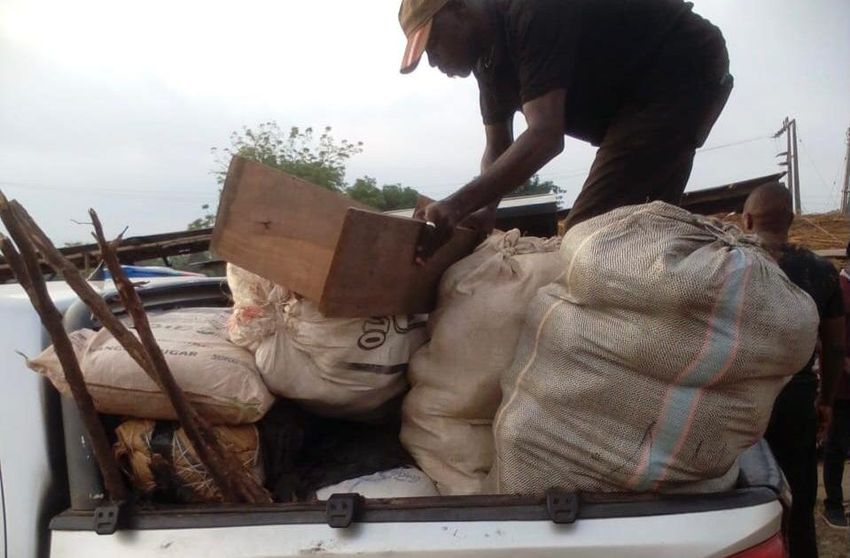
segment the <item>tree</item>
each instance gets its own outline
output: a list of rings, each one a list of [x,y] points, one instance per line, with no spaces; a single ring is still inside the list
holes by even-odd
[[[325,127],[317,139],[312,128],[292,127],[285,133],[274,120],[260,124],[254,129],[243,127],[242,132],[233,132],[230,137],[231,146],[221,149],[215,148],[211,150],[217,161],[217,169],[213,172],[220,187],[224,184],[231,156],[238,155],[277,168],[315,184],[337,192],[345,192],[345,168],[347,160],[362,151],[362,142],[353,143],[345,139],[338,141],[331,135],[332,127]],[[201,207],[206,214],[187,225],[190,230],[214,226],[215,216],[208,203]]]
[[[346,189],[346,194],[356,200],[382,211],[387,211],[414,207],[419,196],[417,191],[409,187],[404,187],[399,184],[393,184],[385,185],[379,188],[375,179],[369,176],[365,176],[356,180],[354,184]]]
[[[565,193],[565,190],[557,186],[551,181],[541,181],[538,175],[535,174],[523,185],[506,196],[506,197],[510,197],[545,194],[549,193],[560,194]]]
[[[382,187],[383,201],[382,211],[387,211],[399,209],[414,208],[420,195],[415,189],[408,187],[404,187],[400,184],[390,184]]]
[[[383,194],[380,188],[377,187],[375,178],[367,176],[357,179],[353,185],[346,190],[347,195],[354,199],[372,207],[379,208],[383,205]]]

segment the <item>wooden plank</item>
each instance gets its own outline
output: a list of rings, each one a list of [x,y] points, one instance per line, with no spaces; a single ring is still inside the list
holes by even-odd
[[[478,233],[465,229],[457,229],[450,242],[435,253],[423,267],[414,263],[415,248],[424,225],[423,221],[353,209],[349,209],[321,300],[319,309],[325,316],[355,317],[405,314],[429,312],[434,308],[439,280],[445,270],[453,263],[472,252],[478,242]]]
[[[415,248],[425,223],[418,220],[381,214],[349,198],[316,186],[275,169],[234,156],[224,186],[211,246],[212,251],[219,257],[286,287],[319,304],[320,311],[330,317],[361,317],[428,312],[434,307],[439,278],[447,267],[473,250],[478,241],[477,232],[458,228],[451,242],[442,248],[422,267],[414,263]]]
[[[366,209],[365,205],[272,168],[237,156],[232,159],[223,191],[211,245],[211,249],[217,256],[293,290],[312,300],[320,300],[347,209],[351,207]]]

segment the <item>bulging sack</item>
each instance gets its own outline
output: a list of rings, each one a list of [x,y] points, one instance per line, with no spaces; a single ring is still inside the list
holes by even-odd
[[[495,233],[477,247],[474,253],[450,267],[441,279],[437,308],[429,319],[430,341],[412,356],[408,377],[412,387],[404,400],[401,440],[420,466],[437,484],[441,494],[471,494],[480,492],[493,460],[492,420],[501,399],[500,376],[511,364],[528,303],[539,288],[555,280],[563,268],[557,252],[560,241],[558,237],[547,239],[524,237],[516,230]]]
[[[386,404],[407,389],[406,373],[411,354],[426,341],[426,317],[422,315],[351,319],[323,317],[313,302],[302,299],[290,299],[280,317],[274,333],[260,342],[255,353],[257,365],[266,384],[272,392],[295,401],[315,413],[328,417],[371,418]]]
[[[173,422],[134,419],[123,422],[115,431],[117,439],[113,449],[116,458],[129,477],[133,485],[143,497],[166,503],[210,503],[223,501],[221,493],[204,465],[199,460],[183,429]],[[251,425],[219,426],[213,428],[213,434],[225,450],[236,458],[246,472],[254,477],[259,484],[263,485],[264,477],[257,427]]]
[[[274,398],[262,382],[250,352],[229,342],[225,330],[229,312],[218,308],[194,308],[151,315],[149,319],[151,329],[175,379],[191,402],[199,406],[202,413],[214,423],[239,424],[259,420],[271,406]],[[102,413],[163,420],[175,420],[176,416],[168,399],[105,328],[98,331],[84,329],[69,334],[86,382],[98,411]],[[30,368],[47,376],[60,392],[69,395],[70,389],[52,346],[27,363]]]
[[[699,492],[729,489],[737,479],[737,456],[763,436],[774,400],[788,378],[803,367],[813,353],[819,318],[813,300],[786,277],[769,255],[736,228],[658,201],[650,204],[620,208],[575,226],[565,236],[560,250],[565,273],[556,283],[540,291],[530,306],[513,365],[502,381],[504,398],[494,423],[496,458],[492,475],[495,490],[504,493],[533,493],[555,486],[571,490]]]
[[[274,334],[278,317],[293,294],[283,287],[228,262],[226,270],[227,281],[234,302],[233,311],[228,322],[228,334],[231,341],[235,344],[253,351],[257,349],[262,340]]]

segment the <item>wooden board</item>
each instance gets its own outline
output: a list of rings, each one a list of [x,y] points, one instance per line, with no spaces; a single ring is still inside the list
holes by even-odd
[[[374,316],[430,312],[435,306],[438,283],[444,271],[453,263],[472,252],[478,242],[478,234],[468,229],[457,229],[451,240],[433,255],[423,267],[414,262],[415,248],[424,223],[417,220],[353,209],[349,209],[320,304],[320,311],[326,316]]]
[[[231,162],[222,194],[210,249],[221,258],[287,287],[313,300],[318,300],[321,296],[347,210],[351,207],[366,208],[363,204],[272,168],[240,157],[234,157]]]
[[[233,157],[222,194],[211,249],[218,257],[284,286],[318,303],[321,311],[328,317],[360,317],[427,312],[433,308],[439,278],[448,266],[471,252],[478,241],[477,234],[470,230],[458,229],[451,242],[439,250],[424,267],[414,264],[415,247],[424,225],[422,221],[377,213],[360,203],[277,170],[239,157]]]

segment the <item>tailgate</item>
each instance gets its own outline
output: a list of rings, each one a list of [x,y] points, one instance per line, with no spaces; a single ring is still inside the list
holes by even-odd
[[[783,508],[774,492],[763,487],[703,496],[622,498],[589,495],[576,500],[571,514],[550,498],[512,497],[465,497],[395,500],[367,500],[354,504],[346,527],[330,527],[340,522],[332,507],[321,504],[276,505],[261,509],[231,508],[181,509],[134,512],[124,519],[125,525],[112,535],[97,535],[93,530],[92,513],[67,512],[52,520],[51,557],[68,558],[199,556],[206,558],[266,558],[311,555],[348,556],[431,556],[578,557],[725,557],[764,541],[780,531]]]

